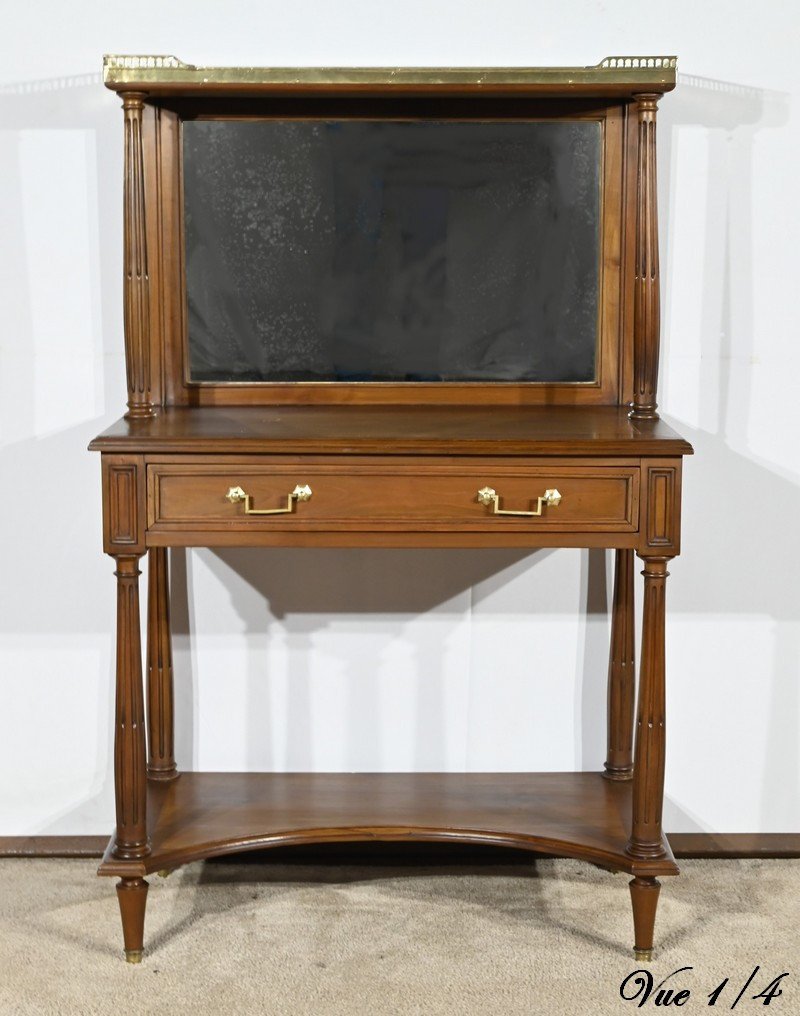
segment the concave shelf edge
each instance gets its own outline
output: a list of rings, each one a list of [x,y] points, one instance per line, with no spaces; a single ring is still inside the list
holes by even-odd
[[[663,857],[639,860],[625,854],[631,785],[604,780],[600,773],[484,774],[325,774],[185,773],[175,782],[149,784],[152,852],[141,860],[121,860],[113,857],[113,835],[97,872],[100,876],[139,877],[208,858],[274,847],[316,843],[369,842],[441,842],[502,846],[587,861],[610,869],[640,876],[674,876],[679,870],[665,837]],[[288,790],[293,798],[290,808],[301,798],[308,813],[321,812],[319,825],[309,818],[293,824],[290,815],[279,814]],[[425,810],[444,804],[448,822],[424,821]],[[537,799],[537,807],[529,811],[520,809],[519,794]],[[347,812],[354,809],[370,821],[348,822]],[[399,821],[409,809],[420,813],[415,822]],[[397,797],[398,822],[388,820],[393,807],[392,796]],[[541,827],[541,832],[515,830],[513,825]],[[168,841],[175,828],[180,828],[181,843]],[[381,795],[364,803],[365,788]],[[230,830],[231,810],[241,813]],[[490,812],[480,825],[480,809]],[[332,814],[341,816],[341,825],[330,820]],[[453,813],[464,813],[463,826]],[[567,827],[574,823],[574,836]]]

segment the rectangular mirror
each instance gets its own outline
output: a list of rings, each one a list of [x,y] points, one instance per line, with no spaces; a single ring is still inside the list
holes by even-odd
[[[190,382],[594,382],[597,376],[600,295],[602,128],[598,120],[453,121],[209,119],[182,122],[185,281],[188,319],[188,372]]]

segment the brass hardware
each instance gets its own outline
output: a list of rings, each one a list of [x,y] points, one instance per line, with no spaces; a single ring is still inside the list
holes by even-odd
[[[135,964],[141,963],[143,952],[142,950],[125,950],[125,957],[127,962]]]
[[[634,948],[634,957],[639,962],[652,962],[653,950],[651,949],[640,949]]]
[[[249,515],[273,515],[293,512],[295,501],[308,501],[312,495],[312,489],[307,485],[297,485],[287,498],[287,507],[274,509],[254,509],[251,503],[253,498],[239,486],[231,487],[226,495],[226,499],[233,503],[244,502],[245,513]]]
[[[613,56],[604,58],[598,66],[609,69],[642,69],[673,68],[677,67],[677,57],[673,56]]]
[[[157,874],[159,878],[166,879],[170,875],[173,869],[166,868],[158,870]]]
[[[547,489],[542,496],[538,496],[536,509],[527,511],[519,510],[504,510],[499,507],[499,496],[492,487],[484,487],[478,491],[477,501],[486,506],[493,505],[493,514],[502,515],[533,517],[542,516],[543,506],[556,507],[560,502],[562,497],[558,489]]]
[[[192,85],[207,89],[222,85],[252,85],[286,87],[396,85],[400,88],[406,86],[471,85],[524,87],[534,85],[566,85],[570,87],[634,83],[645,93],[650,84],[656,91],[675,86],[677,60],[676,56],[611,56],[594,66],[576,67],[452,67],[448,68],[412,67],[391,68],[369,67],[356,68],[304,67],[299,68],[263,67],[211,67],[188,64],[171,55],[109,55],[103,59],[103,77],[107,87],[131,90],[131,86]]]

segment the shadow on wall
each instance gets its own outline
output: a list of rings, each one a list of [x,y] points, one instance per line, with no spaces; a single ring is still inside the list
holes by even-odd
[[[683,544],[687,553],[679,566],[683,577],[672,596],[682,614],[763,615],[773,619],[774,652],[762,676],[763,694],[771,696],[767,758],[748,760],[763,770],[762,820],[768,825],[777,816],[796,816],[800,774],[800,753],[796,729],[798,710],[797,664],[800,657],[800,631],[795,577],[800,567],[800,542],[785,535],[800,514],[800,488],[775,471],[731,448],[732,441],[745,446],[753,403],[751,359],[754,352],[753,191],[753,160],[756,134],[785,126],[789,116],[788,95],[694,76],[679,75],[676,91],[662,104],[659,119],[660,164],[668,169],[659,186],[662,204],[673,205],[677,181],[672,179],[673,149],[680,131],[688,127],[704,128],[708,159],[706,179],[708,219],[698,226],[698,240],[704,244],[700,333],[701,343],[698,358],[699,427],[690,428],[681,420],[675,426],[693,443],[696,457],[686,463]],[[671,283],[670,234],[662,230],[662,279],[671,302],[681,298]],[[718,695],[726,695],[731,676],[721,668],[715,671],[701,670],[694,677],[698,685],[714,684]],[[670,324],[662,335],[662,363],[670,358]],[[661,382],[661,403],[669,405],[670,386]],[[673,808],[671,813],[696,824],[694,817]],[[728,645],[720,656],[733,656]],[[735,371],[737,361],[748,369]]]
[[[122,125],[116,98],[103,88],[99,72],[67,77],[0,85],[0,218],[3,228],[0,258],[3,315],[0,354],[0,473],[13,480],[13,491],[32,491],[31,497],[7,496],[0,499],[0,526],[6,535],[0,591],[0,632],[33,652],[51,636],[62,645],[72,636],[92,647],[91,637],[108,640],[113,630],[114,608],[111,562],[100,554],[99,462],[85,450],[89,440],[115,416],[125,400],[121,299],[122,263],[121,248]],[[95,778],[90,792],[82,799],[73,799],[37,831],[47,832],[70,815],[106,814],[113,808],[111,719],[113,707],[113,681],[105,674],[96,703]],[[35,697],[21,706],[31,723],[41,705]],[[56,212],[51,223],[31,219],[43,207]],[[80,348],[86,355],[69,362],[68,349]],[[19,693],[33,696],[29,674]],[[100,417],[106,396],[114,416]],[[78,316],[84,326],[78,335],[71,324]]]
[[[732,385],[730,340],[734,302],[737,332],[752,331],[754,313],[750,230],[753,140],[757,131],[782,126],[788,116],[783,95],[680,75],[678,89],[662,104],[659,127],[662,164],[670,168],[674,133],[689,125],[705,128],[709,146],[708,190],[729,195],[728,216],[702,224],[706,249],[700,371],[700,390],[717,388],[717,418],[693,429],[677,424],[694,445],[698,457],[687,466],[684,541],[688,554],[673,570],[672,605],[685,614],[763,615],[774,619],[775,652],[763,685],[772,698],[773,735],[764,768],[763,819],[793,808],[798,797],[797,686],[793,671],[800,652],[792,585],[800,564],[797,540],[754,541],[750,517],[741,513],[741,539],[735,540],[718,516],[736,517],[737,507],[757,497],[761,533],[782,534],[788,520],[800,517],[800,490],[775,472],[730,448],[729,438],[746,433],[751,391]],[[82,419],[80,406],[72,409],[77,425],[38,438],[35,415],[37,360],[13,358],[13,399],[3,401],[3,432],[19,436],[0,451],[3,475],[34,479],[42,476],[72,510],[54,527],[48,504],[4,498],[3,531],[19,534],[5,555],[6,587],[0,625],[5,633],[108,633],[113,622],[113,588],[110,565],[99,554],[99,469],[85,447],[107,418]],[[548,554],[510,551],[275,551],[265,554],[230,550],[198,552],[224,583],[229,568],[258,593],[254,596],[231,590],[235,606],[249,631],[264,631],[271,614],[300,649],[308,642],[320,615],[342,613],[423,613],[470,588],[487,589],[527,571]],[[115,417],[124,406],[121,321],[121,185],[121,122],[116,99],[102,88],[99,74],[0,87],[0,125],[12,141],[0,147],[0,175],[5,183],[5,241],[0,247],[0,276],[6,280],[14,310],[14,346],[36,348],[30,264],[18,254],[26,249],[19,153],[14,144],[23,131],[84,130],[93,137],[98,192],[89,196],[97,222],[99,309],[93,328],[96,352],[103,362],[102,386]],[[596,721],[604,708],[607,641],[598,625],[582,625],[575,709],[582,730],[580,752],[584,759],[602,758],[604,730]],[[173,622],[177,641],[190,645],[175,677],[183,707],[194,712],[186,554],[172,552]],[[109,672],[108,693],[98,705],[98,786],[39,831],[45,832],[66,814],[86,811],[86,801],[110,800],[112,676]],[[421,736],[435,738],[443,700],[438,674],[443,646],[419,644],[414,664],[426,673],[426,697],[420,700]],[[588,618],[607,613],[606,555],[602,552],[582,552],[582,594]],[[71,590],[75,574],[107,591],[107,609],[99,617]],[[263,727],[265,703],[252,672],[247,735],[255,738]],[[301,727],[309,706],[300,674],[291,719]],[[691,676],[699,684],[726,685],[727,674],[704,671]],[[193,732],[187,728],[179,748],[183,759],[194,757]],[[669,804],[673,820],[701,829],[694,817]],[[661,182],[662,208],[668,207],[674,184],[668,172]],[[31,553],[47,565],[48,582],[42,583],[42,567],[31,567]],[[663,234],[662,264],[669,265],[669,239]],[[664,329],[664,359],[669,358],[669,333]],[[662,386],[662,403],[669,403],[669,387]],[[730,275],[738,280],[734,300]]]
[[[552,553],[548,551],[485,550],[478,552],[444,550],[351,549],[275,549],[256,554],[244,548],[197,552],[204,564],[230,593],[233,609],[243,621],[246,634],[278,637],[287,666],[285,727],[292,732],[286,757],[281,759],[281,767],[303,769],[313,766],[310,652],[314,652],[315,636],[341,622],[342,613],[361,622],[365,638],[360,647],[351,637],[326,641],[326,652],[332,654],[330,675],[347,674],[345,721],[348,730],[347,745],[357,738],[358,748],[348,752],[349,765],[357,769],[370,746],[373,759],[379,759],[381,688],[371,678],[383,670],[379,645],[404,640],[403,675],[416,677],[413,717],[405,716],[407,736],[412,739],[414,764],[421,769],[446,769],[454,764],[448,756],[446,731],[448,714],[447,667],[448,637],[438,624],[407,626],[433,610],[457,620],[505,582],[509,582]],[[251,647],[246,660],[248,705],[244,748],[253,767],[265,768],[265,730],[269,728],[269,689],[264,679],[267,663]],[[172,553],[175,636],[191,639],[184,555]],[[188,729],[178,746],[183,758],[196,758]],[[566,589],[552,611],[575,612]]]

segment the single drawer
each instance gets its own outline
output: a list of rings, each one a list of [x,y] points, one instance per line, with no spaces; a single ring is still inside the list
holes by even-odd
[[[217,459],[208,463],[175,461],[148,464],[148,526],[152,531],[189,530],[206,532],[260,530],[335,531],[501,531],[631,532],[638,529],[639,464],[603,464],[558,460],[465,459],[425,460],[332,456],[325,458],[281,458]]]

